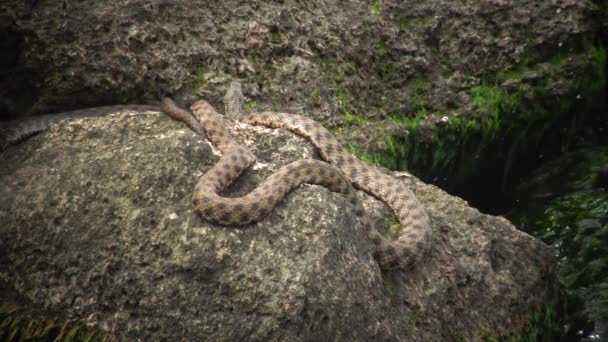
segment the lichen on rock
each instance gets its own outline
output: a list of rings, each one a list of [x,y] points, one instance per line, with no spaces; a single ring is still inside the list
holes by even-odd
[[[523,332],[532,312],[557,299],[554,257],[547,246],[515,228],[507,220],[482,214],[459,199],[406,174],[395,174],[414,189],[433,221],[433,248],[425,260],[408,271],[382,273],[372,256],[371,245],[349,204],[340,196],[318,186],[303,186],[295,190],[263,221],[243,228],[226,228],[207,223],[192,210],[191,193],[198,176],[219,159],[208,143],[186,128],[158,113],[117,114],[104,118],[82,119],[54,126],[47,131],[0,155],[0,284],[18,297],[20,305],[37,308],[46,316],[59,312],[67,320],[83,319],[99,329],[120,338],[137,339],[300,340],[323,339],[356,340],[447,340],[457,338],[476,341],[488,336],[516,335]],[[258,154],[258,165],[235,184],[228,196],[241,195],[282,165],[304,157],[315,157],[315,150],[303,139],[285,131],[228,123],[235,136]],[[389,227],[391,215],[382,203],[361,194],[371,217],[379,226]],[[13,302],[14,295],[1,301]]]

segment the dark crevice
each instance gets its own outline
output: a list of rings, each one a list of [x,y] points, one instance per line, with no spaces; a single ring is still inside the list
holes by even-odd
[[[25,113],[30,106],[30,104],[35,97],[36,92],[33,81],[37,74],[32,70],[27,69],[21,62],[20,57],[24,39],[21,33],[10,27],[0,30],[0,65],[0,121],[14,119],[20,116],[20,113]]]

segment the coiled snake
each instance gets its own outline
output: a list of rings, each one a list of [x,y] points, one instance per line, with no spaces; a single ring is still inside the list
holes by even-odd
[[[302,183],[318,184],[343,195],[354,205],[357,216],[363,220],[368,236],[375,244],[375,256],[382,268],[408,268],[423,256],[430,244],[430,221],[422,206],[411,191],[398,180],[360,161],[345,150],[330,132],[314,120],[293,114],[274,112],[259,112],[246,115],[242,112],[243,98],[240,81],[234,81],[227,90],[225,100],[226,113],[248,124],[287,129],[306,138],[318,149],[324,162],[317,160],[300,160],[284,166],[249,194],[239,198],[227,198],[220,195],[221,191],[227,187],[246,169],[255,161],[255,156],[245,147],[237,143],[229,133],[221,117],[210,104],[201,99],[191,106],[196,121],[189,112],[180,108],[171,100],[166,98],[161,101],[161,110],[169,116],[185,122],[196,132],[205,131],[208,139],[223,153],[221,159],[199,179],[192,196],[195,209],[207,220],[223,225],[244,225],[258,221],[268,214],[287,193]],[[357,198],[354,188],[362,190],[383,202],[390,207],[403,227],[397,240],[389,240],[382,236],[366,217],[361,204]]]

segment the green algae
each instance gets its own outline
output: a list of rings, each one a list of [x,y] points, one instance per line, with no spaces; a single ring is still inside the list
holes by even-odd
[[[422,29],[426,27],[430,24],[434,17],[431,15],[425,15],[421,16],[411,17],[404,16],[397,14],[397,17],[395,21],[396,27],[402,30],[411,29]]]
[[[388,116],[388,120],[396,124],[400,127],[409,132],[412,132],[416,130],[420,124],[421,120],[429,114],[425,108],[422,108],[416,112],[413,116],[409,116],[405,113],[401,114],[391,115]]]
[[[492,169],[501,175],[494,181],[504,189],[519,175],[516,166],[521,163],[522,155],[539,148],[542,154],[553,154],[546,146],[557,146],[560,151],[571,145],[586,122],[589,113],[602,109],[591,108],[590,102],[605,86],[605,73],[605,48],[592,47],[580,54],[560,54],[559,58],[549,58],[547,62],[530,66],[527,60],[508,70],[482,75],[478,84],[473,85],[463,81],[462,88],[468,91],[475,108],[465,116],[446,116],[440,111],[427,109],[423,96],[415,95],[412,100],[414,107],[421,108],[413,114],[401,113],[388,115],[387,119],[410,133],[405,137],[393,137],[387,140],[383,150],[373,152],[365,157],[391,169],[407,169],[427,179],[449,179],[453,182],[479,168],[479,163],[485,161],[489,164],[500,164]],[[556,76],[553,71],[577,58],[587,58],[592,55],[596,63],[591,63],[582,74],[577,74],[568,93],[556,99],[551,93]],[[348,111],[348,125],[355,121],[361,123],[365,121],[365,115],[352,114],[357,111],[351,106]],[[445,119],[442,124],[421,132],[425,118],[436,122],[441,118]],[[513,80],[517,86],[504,86]],[[425,86],[423,81],[413,81],[420,86]],[[357,155],[365,155],[360,150]]]
[[[202,89],[206,86],[206,79],[205,77],[206,69],[204,66],[200,65],[195,65],[192,70],[193,78],[191,82],[191,85],[195,90]]]
[[[608,320],[608,193],[601,188],[606,186],[605,174],[608,163],[608,147],[587,147],[582,150],[571,152],[537,170],[529,182],[522,184],[518,190],[521,194],[520,205],[508,217],[520,227],[556,248],[559,259],[559,279],[567,294],[567,313],[572,332],[592,330],[591,320]]]
[[[282,35],[279,31],[275,29],[276,30],[272,30],[269,32],[270,36],[270,41],[273,43],[281,43],[282,39],[283,41],[283,37]]]
[[[377,16],[379,11],[380,5],[380,1],[378,0],[373,0],[368,3],[368,10],[369,10],[371,15],[373,16]]]
[[[41,318],[34,318],[30,315],[25,313],[13,306],[4,305],[0,307],[0,340],[7,341],[54,341],[61,342],[82,341],[95,342],[113,340],[108,336],[90,328],[82,321],[71,323],[59,323],[58,321]]]
[[[558,341],[561,333],[561,323],[555,304],[548,304],[531,313],[529,320],[520,333],[516,334],[511,334],[503,336],[487,336],[483,338],[483,342],[549,342]],[[460,341],[464,339],[456,339]]]
[[[487,194],[494,194],[494,210],[503,210],[522,200],[513,195],[512,188],[534,167],[577,146],[598,144],[597,126],[603,125],[602,116],[608,111],[606,99],[606,49],[600,46],[592,46],[567,53],[565,49],[552,56],[529,58],[507,70],[481,75],[478,83],[462,82],[462,89],[469,93],[473,109],[464,115],[453,116],[429,106],[418,93],[413,98],[415,111],[386,115],[387,119],[409,134],[385,137],[382,149],[363,151],[350,144],[346,148],[363,160],[394,169],[407,170],[468,198],[475,198],[457,188],[458,184],[472,188],[487,188]],[[560,252],[559,280],[565,290],[567,336],[574,337],[574,332],[591,330],[590,319],[608,319],[608,231],[606,220],[608,213],[606,193],[592,191],[587,187],[555,198],[550,202],[534,200],[539,206],[526,205],[519,218],[513,212],[509,217],[519,227],[555,246]],[[541,336],[559,336],[561,327],[555,325],[556,320],[565,318],[552,309],[534,314],[524,333],[518,336],[495,337],[496,341],[535,341]],[[587,178],[581,178],[576,182],[588,184],[597,170],[590,173],[579,170],[576,174],[586,174]],[[593,153],[597,167],[608,165],[603,154]],[[553,177],[557,183],[573,177]],[[470,187],[472,178],[476,180],[477,187]],[[472,206],[483,206],[472,199]],[[566,82],[560,90],[554,86]],[[551,189],[559,189],[559,183]]]

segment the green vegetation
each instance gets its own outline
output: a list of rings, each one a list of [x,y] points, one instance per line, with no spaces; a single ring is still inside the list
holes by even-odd
[[[362,151],[351,144],[347,148],[362,159],[392,169],[409,170],[426,178],[464,184],[467,177],[476,178],[498,173],[497,179],[486,181],[497,186],[492,192],[507,189],[516,176],[515,171],[525,155],[535,153],[537,147],[552,146],[563,150],[571,146],[590,112],[589,100],[605,87],[605,70],[606,48],[588,47],[582,50],[563,49],[552,55],[523,57],[520,63],[507,70],[487,73],[480,76],[477,82],[470,80],[463,81],[460,90],[469,93],[470,103],[461,102],[438,108],[428,102],[429,79],[424,74],[411,79],[404,85],[411,97],[407,104],[413,111],[392,113],[384,117],[408,133],[395,136],[388,135],[373,143],[374,151]],[[335,96],[345,124],[333,130],[338,136],[355,136],[361,127],[374,127],[366,124],[370,118],[381,117],[387,106],[394,106],[392,94],[369,89],[364,99],[353,96],[346,85],[349,77],[357,72],[358,64],[354,61],[341,62],[324,60],[319,62],[323,74],[335,89]],[[375,41],[376,54],[370,67],[378,78],[387,83],[398,83],[399,72],[388,45],[382,41]],[[564,78],[564,70],[570,70],[575,62],[580,73]],[[555,97],[556,87],[560,87],[569,93]],[[539,152],[549,156],[556,151],[544,150]],[[473,104],[472,108],[465,111],[460,106]],[[407,25],[413,25],[414,21],[409,20]],[[318,93],[313,90],[311,97]],[[417,24],[424,25],[420,19]]]
[[[487,158],[492,163],[504,163],[502,180],[497,183],[507,186],[512,166],[529,146],[538,146],[542,141],[562,140],[555,143],[563,148],[570,144],[589,113],[590,108],[583,108],[589,103],[580,100],[582,94],[592,97],[605,87],[605,69],[606,49],[593,47],[586,50],[581,56],[593,56],[597,62],[590,66],[590,71],[572,80],[571,93],[562,95],[557,102],[548,92],[554,83],[552,71],[561,69],[561,64],[571,60],[562,53],[559,58],[550,58],[548,63],[554,63],[553,68],[529,68],[527,59],[512,69],[492,74],[482,75],[479,84],[472,85],[467,81],[463,82],[462,89],[468,91],[472,102],[475,106],[474,112],[462,117],[446,116],[446,123],[436,128],[431,143],[427,138],[423,144],[419,141],[421,118],[425,116],[434,117],[436,121],[446,115],[439,111],[429,111],[422,99],[415,96],[412,102],[420,108],[414,115],[402,114],[388,116],[390,120],[411,133],[409,139],[400,139],[392,145],[387,144],[384,166],[402,168],[412,165],[418,173],[437,176],[441,174],[455,176],[468,173],[477,163],[473,158],[480,160]],[[506,89],[501,85],[507,81],[515,81],[516,87]],[[535,70],[529,82],[521,76],[529,70]],[[563,127],[569,127],[565,134],[557,134]],[[407,144],[408,148],[396,147]],[[414,83],[424,84],[420,81]]]
[[[276,31],[271,31],[270,34],[270,39],[272,43],[280,43],[282,39],[282,36],[280,32]]]
[[[351,143],[348,143],[344,146],[347,151],[355,156],[359,159],[371,164],[381,165],[385,165],[386,163],[390,163],[390,160],[385,159],[385,155],[378,153],[371,153],[363,151],[359,149]]]
[[[551,201],[545,211],[529,218],[533,221],[533,225],[543,229],[535,234],[544,241],[554,245],[558,250],[561,259],[559,273],[560,281],[567,291],[570,303],[575,303],[581,300],[583,304],[579,307],[571,306],[569,310],[570,319],[575,319],[577,324],[576,328],[585,328],[586,315],[591,319],[604,320],[608,319],[608,247],[605,242],[608,241],[608,194],[584,191],[564,195]]]
[[[521,334],[496,337],[492,336],[484,337],[483,342],[535,342],[539,341],[544,342],[551,342],[559,340],[559,338],[561,331],[561,323],[554,305],[545,305],[543,308],[531,314],[530,319],[524,328]]]
[[[205,67],[200,65],[196,65],[198,66],[194,66],[192,70],[193,78],[191,85],[195,90],[204,88],[206,86],[205,71]]]
[[[509,216],[519,226],[557,249],[560,262],[559,279],[566,291],[568,304],[567,313],[571,330],[576,331],[590,329],[589,319],[604,320],[608,319],[608,233],[608,193],[594,190],[594,184],[601,182],[608,160],[608,147],[594,147],[572,152],[538,170],[532,181],[521,186],[520,191],[522,205]],[[539,194],[546,194],[549,190],[553,195],[538,201]],[[529,198],[533,198],[532,205],[527,204]]]
[[[316,101],[318,101],[320,99],[319,90],[317,87],[314,87],[311,92],[310,97]]]
[[[599,66],[598,73],[599,84],[604,86],[607,82],[608,73],[607,66],[607,49],[603,47],[594,47],[596,46],[590,48],[589,53],[594,57],[596,61]]]
[[[391,158],[391,156],[400,155],[404,155],[408,149],[406,145],[396,143],[394,139],[390,136],[386,136],[385,139],[386,153],[377,153],[375,157],[373,162],[377,164],[383,165],[386,167],[394,170],[398,168],[398,160],[394,158]]]
[[[395,66],[393,63],[389,62],[385,62],[383,63],[379,63],[375,66],[376,72],[380,77],[382,79],[388,79],[393,76],[395,75]]]
[[[597,298],[589,298],[588,313],[597,318],[608,319],[608,245],[604,242],[608,240],[608,193],[598,194],[586,192],[581,192],[564,196],[553,201],[547,209],[542,223],[547,231],[542,236],[545,241],[559,243],[560,254],[575,257],[565,260],[560,272],[562,283],[569,289],[576,289]],[[563,230],[564,223],[569,229]],[[594,288],[598,291],[593,296]],[[604,291],[600,291],[600,287],[604,287]]]
[[[508,341],[521,341],[525,342],[546,341],[556,341],[562,329],[561,323],[559,319],[557,311],[553,305],[546,305],[544,308],[533,313],[530,320],[526,326],[522,335],[517,338],[509,337]]]
[[[374,16],[375,16],[378,14],[380,5],[379,0],[371,0],[369,4],[368,5],[368,10],[369,10],[371,15]]]
[[[354,113],[354,114],[350,112],[346,109],[342,109],[342,114],[344,118],[344,122],[349,126],[354,124],[359,126],[361,125],[365,122],[365,118],[362,114],[358,113]]]
[[[415,113],[413,117],[409,117],[405,114],[395,115],[389,115],[388,120],[394,123],[406,130],[410,132],[415,131],[418,127],[422,119],[428,115],[428,111],[424,108],[422,108],[417,112]]]
[[[508,112],[505,102],[503,99],[503,93],[496,83],[492,84],[483,79],[482,80],[481,84],[470,89],[471,97],[473,102],[481,110],[476,113],[480,117],[479,120],[481,123],[480,127],[482,134],[482,144],[484,145],[494,140],[500,128],[501,114]],[[468,127],[473,128],[473,126],[465,124]]]
[[[60,342],[83,341],[93,342],[102,341],[110,341],[109,337],[103,335],[87,327],[84,322],[78,322],[71,324],[61,324],[55,321],[43,319],[33,319],[15,308],[8,306],[0,306],[0,340],[7,341],[55,341]]]
[[[390,50],[389,46],[383,41],[379,41],[376,46],[376,48],[378,52],[381,56],[388,54],[388,53]]]
[[[247,111],[252,111],[256,109],[257,107],[256,101],[246,101],[243,105],[244,109]]]
[[[429,83],[429,80],[423,75],[417,75],[413,82],[413,88],[417,90],[418,89],[422,89],[426,87]]]
[[[433,18],[433,15],[424,15],[426,16],[414,17],[398,17],[396,21],[396,26],[400,29],[404,30],[409,29],[421,29],[425,27],[430,23]]]
[[[481,108],[487,108],[492,116],[497,118],[501,114],[502,98],[502,93],[496,84],[489,84],[483,79],[482,82],[479,86],[472,87],[470,91],[473,102]]]
[[[339,89],[336,93],[336,99],[338,104],[338,108],[344,119],[344,123],[348,126],[356,125],[358,126],[362,125],[365,121],[365,116],[361,113],[354,111],[350,104],[350,95],[343,89]]]
[[[565,50],[541,60],[525,59],[511,69],[482,75],[477,83],[462,81],[461,90],[468,92],[474,107],[463,116],[446,114],[445,110],[434,108],[425,103],[424,93],[415,89],[427,86],[420,80],[406,85],[414,94],[410,103],[414,111],[387,115],[387,119],[409,133],[397,136],[386,136],[373,152],[362,151],[351,145],[347,145],[348,150],[363,160],[393,169],[408,170],[440,183],[447,178],[450,184],[470,184],[474,179],[487,194],[512,193],[513,184],[521,178],[522,163],[528,169],[540,164],[539,155],[550,158],[570,150],[582,142],[593,145],[595,120],[605,121],[601,118],[608,110],[606,103],[606,48],[594,46],[579,50]],[[563,319],[570,328],[568,337],[580,330],[589,331],[592,326],[591,319],[608,320],[608,195],[604,192],[593,191],[588,176],[575,182],[587,184],[578,190],[559,195],[538,208],[523,205],[523,218],[510,215],[510,219],[519,227],[555,246],[560,256],[559,280],[565,290],[566,302],[565,313],[557,313],[554,306],[548,307],[533,315],[523,334],[519,336],[488,337],[486,341],[557,341],[562,326],[556,322]],[[607,154],[593,154],[592,160],[599,165],[607,165]],[[352,114],[347,121],[356,126],[364,119]],[[565,183],[573,176],[564,175],[552,178],[557,182]],[[552,186],[537,193],[543,196],[549,192],[555,192],[556,186]],[[350,113],[357,113],[353,106],[349,106]],[[576,169],[575,174],[590,174]],[[458,107],[450,112],[460,113]]]

